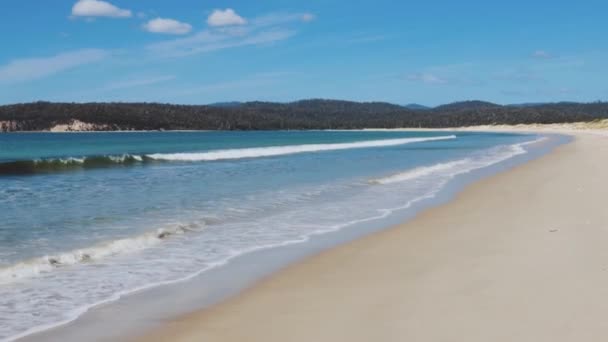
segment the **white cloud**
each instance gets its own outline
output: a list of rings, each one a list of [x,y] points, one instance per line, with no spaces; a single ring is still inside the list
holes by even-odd
[[[72,9],[72,17],[101,17],[124,18],[128,18],[132,16],[132,12],[126,9],[122,9],[108,2],[100,0],[78,0],[74,5]]]
[[[177,35],[186,34],[192,31],[192,27],[190,24],[171,19],[160,18],[156,18],[149,21],[142,26],[146,31],[154,33],[174,34]]]
[[[421,82],[421,83],[433,85],[438,85],[450,83],[447,80],[436,75],[431,73],[416,73],[408,76],[407,79],[411,81]]]
[[[532,57],[534,58],[543,59],[548,59],[553,58],[553,55],[543,50],[537,50],[532,53]]]
[[[0,82],[7,83],[20,82],[38,79],[42,78],[84,65],[101,61],[109,55],[107,51],[96,49],[84,49],[60,54],[49,57],[20,59],[12,61],[5,65],[0,67]]]
[[[221,20],[212,14],[209,18],[211,27],[189,36],[150,44],[145,48],[155,57],[181,57],[242,46],[261,45],[270,44],[287,39],[297,33],[290,23],[303,22],[310,19],[311,14],[303,13],[274,13],[254,18],[250,22],[238,21],[243,25],[236,25],[237,21]],[[231,9],[217,11],[213,13],[232,13],[236,15]],[[229,21],[235,23],[234,25],[228,25]]]
[[[209,16],[207,20],[208,25],[214,27],[231,26],[240,25],[244,25],[248,22],[244,18],[238,15],[233,9],[228,8],[224,10],[217,9],[212,12]]]

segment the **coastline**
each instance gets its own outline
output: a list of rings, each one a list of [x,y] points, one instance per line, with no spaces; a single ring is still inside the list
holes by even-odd
[[[447,128],[386,128],[342,129],[313,129],[304,131],[443,131],[467,131],[528,132],[548,132],[546,131],[566,133],[584,132],[588,133],[595,130],[604,131],[608,128],[608,119],[594,121],[551,124],[530,124],[508,125],[489,125]],[[95,124],[78,121],[68,124],[59,124],[47,130],[31,131],[0,131],[0,133],[106,133],[169,132],[213,132],[222,130],[120,130],[96,130],[91,127]],[[7,122],[5,121],[0,121],[0,126]],[[284,130],[287,131],[302,131],[304,130]]]
[[[14,323],[27,325],[28,329],[12,334],[1,334],[12,339],[53,341],[122,340],[156,327],[158,323],[202,308],[206,308],[239,293],[261,279],[289,265],[322,251],[406,221],[425,208],[447,202],[468,184],[537,157],[571,139],[558,135],[545,135],[461,134],[476,141],[486,138],[503,142],[495,148],[485,149],[463,168],[459,163],[444,163],[449,169],[426,167],[431,161],[420,163],[424,167],[414,168],[407,159],[403,162],[399,148],[394,153],[395,163],[405,163],[386,171],[375,173],[363,172],[358,180],[368,191],[349,191],[340,187],[334,193],[354,199],[347,208],[368,208],[342,220],[339,213],[331,223],[334,215],[324,218],[322,208],[303,206],[303,210],[313,213],[319,210],[319,215],[304,215],[307,221],[290,220],[291,214],[277,218],[267,226],[280,228],[284,225],[295,228],[302,221],[305,227],[318,221],[329,229],[304,230],[288,239],[279,239],[278,243],[261,245],[254,240],[250,248],[230,251],[224,258],[212,260],[211,267],[197,267],[181,272],[182,268],[191,265],[189,260],[183,260],[177,264],[178,276],[162,279],[158,277],[112,292],[100,301],[71,305],[60,310],[53,310],[53,299],[48,300],[50,305],[31,309],[35,316],[30,321],[22,320]],[[132,244],[126,244],[123,255],[129,259],[130,268],[117,267],[112,276],[100,277],[104,280],[120,282],[131,279],[125,272],[137,272],[142,264],[151,272],[163,271],[163,266],[175,260],[172,253],[179,258],[181,254],[188,258],[205,256],[197,246],[208,247],[213,245],[214,234],[211,226],[210,234],[192,234],[191,239],[198,239],[186,254],[181,247],[172,248],[171,244],[187,240],[179,238],[168,240],[166,247],[151,253],[142,252],[144,258],[132,258],[127,255]],[[87,293],[88,281],[74,277],[55,291],[55,281],[44,282],[30,298],[34,299],[47,293],[81,293]],[[88,256],[97,252],[74,250],[59,254],[48,254],[51,259],[75,256],[77,261],[83,253]],[[413,184],[393,179],[397,177],[420,176],[419,191],[411,192]],[[62,268],[55,275],[61,278],[65,272],[70,275],[72,268]],[[366,154],[375,160],[384,154],[370,151]],[[397,183],[393,186],[372,185],[378,182]],[[21,317],[8,312],[7,321]],[[105,264],[101,262],[98,269],[103,275]],[[413,155],[427,153],[413,148]],[[178,193],[179,199],[189,192],[183,190]],[[193,194],[187,197],[191,202],[198,197]],[[86,279],[100,279],[93,273]],[[30,291],[26,284],[19,292]],[[457,155],[475,155],[458,151]],[[189,188],[198,179],[187,182]],[[264,232],[258,229],[250,231],[256,234]],[[392,161],[386,159],[385,169]],[[434,132],[440,136],[445,136],[444,132]],[[11,330],[11,324],[1,328]],[[46,266],[46,261],[41,259],[42,267]],[[426,136],[418,132],[412,136]],[[271,197],[275,201],[283,197]],[[347,163],[350,156],[342,159]],[[542,143],[530,144],[533,140]],[[369,134],[360,132],[358,136]],[[323,153],[315,157],[323,158]],[[251,221],[249,226],[257,222]]]
[[[161,340],[190,341],[205,339],[225,341],[340,340],[450,340],[450,335],[474,341],[499,340],[544,340],[567,341],[608,334],[608,328],[600,324],[608,305],[592,299],[604,296],[607,286],[608,252],[604,252],[602,244],[608,236],[602,229],[608,218],[601,210],[602,196],[608,189],[598,180],[608,169],[608,163],[596,157],[606,150],[608,138],[562,130],[562,133],[575,134],[576,140],[545,156],[471,185],[447,204],[424,211],[411,221],[331,249],[287,267],[240,294],[218,305],[164,322],[137,340]]]

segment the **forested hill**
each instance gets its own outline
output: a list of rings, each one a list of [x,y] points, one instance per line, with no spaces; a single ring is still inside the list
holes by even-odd
[[[251,102],[242,103],[234,102],[227,105],[177,105],[150,103],[58,103],[40,102],[0,106],[0,131],[39,131],[48,130],[59,125],[67,125],[68,129],[97,130],[260,130],[283,129],[347,129],[370,128],[423,127],[433,128],[496,124],[559,123],[585,121],[608,118],[608,102],[586,103],[560,103],[517,106],[505,106],[479,101],[458,102],[429,109],[418,109],[380,102],[363,103],[332,100],[304,100],[289,103]]]

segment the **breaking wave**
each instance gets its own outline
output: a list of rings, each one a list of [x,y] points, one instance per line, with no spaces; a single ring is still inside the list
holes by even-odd
[[[479,155],[473,157],[436,164],[429,166],[418,167],[404,172],[376,179],[369,180],[369,183],[383,185],[415,180],[427,176],[433,176],[438,174],[445,175],[452,177],[496,164],[516,156],[527,153],[523,146],[537,143],[547,139],[543,137],[539,139],[522,143],[511,145],[505,145],[492,148]]]
[[[13,281],[38,275],[42,273],[47,273],[59,268],[96,261],[111,256],[138,251],[152,247],[173,236],[180,235],[189,232],[201,231],[201,227],[196,225],[180,225],[180,226],[148,232],[134,237],[115,240],[90,247],[71,251],[55,255],[49,255],[18,263],[4,268],[0,268],[0,284],[8,283]]]
[[[202,152],[179,153],[132,154],[101,156],[74,157],[47,159],[0,162],[0,175],[25,175],[51,173],[121,166],[129,166],[163,162],[194,162],[228,160],[277,156],[301,153],[379,147],[395,146],[404,144],[454,139],[455,135],[445,136],[375,140],[346,143],[322,144],[313,144],[278,146],[250,148],[218,150]]]
[[[454,139],[455,135],[446,136],[415,138],[387,139],[345,143],[321,144],[314,144],[296,145],[265,147],[237,149],[222,150],[194,153],[151,154],[147,156],[155,160],[174,161],[211,161],[237,159],[267,157],[302,153],[365,148],[395,146],[413,143]]]
[[[74,157],[52,159],[13,161],[0,163],[0,175],[21,175],[50,173],[79,170],[102,168],[117,166],[127,166],[152,162],[154,161],[144,155],[142,156],[125,154],[116,156],[94,156],[78,158]]]

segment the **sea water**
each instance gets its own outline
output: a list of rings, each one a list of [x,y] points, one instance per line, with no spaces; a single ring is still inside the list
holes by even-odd
[[[72,321],[94,306],[114,301],[136,291],[187,280],[253,251],[307,242],[312,236],[347,229],[355,225],[377,222],[408,210],[416,203],[433,197],[460,175],[501,163],[527,153],[529,146],[545,138],[535,135],[449,132],[329,131],[281,132],[184,132],[72,133],[58,134],[32,133],[0,135],[0,340],[10,340]]]

